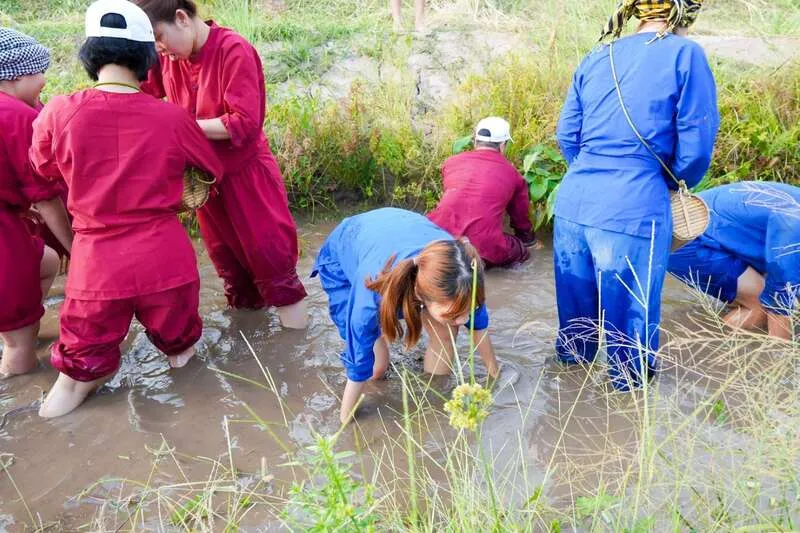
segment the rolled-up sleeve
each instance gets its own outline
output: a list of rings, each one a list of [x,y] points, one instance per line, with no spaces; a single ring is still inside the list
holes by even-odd
[[[476,308],[474,316],[474,320],[466,322],[465,326],[468,329],[474,329],[475,331],[479,331],[486,330],[489,325],[489,317],[488,310],[485,304],[484,304]]]
[[[226,112],[220,118],[230,136],[231,143],[237,147],[244,145],[256,137],[261,131],[264,113],[262,107],[264,100],[264,95],[257,93],[263,89],[263,72],[252,50],[243,44],[233,47],[228,53],[224,64],[222,77],[226,81],[223,97]]]

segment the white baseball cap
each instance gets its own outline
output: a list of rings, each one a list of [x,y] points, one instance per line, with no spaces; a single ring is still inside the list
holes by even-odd
[[[508,122],[502,118],[498,117],[488,117],[481,120],[476,127],[475,132],[475,139],[478,141],[500,143],[512,140],[510,132],[510,126]]]
[[[155,42],[154,34],[151,22],[145,12],[138,6],[127,0],[97,0],[89,6],[86,12],[85,21],[85,31],[86,37],[105,37],[118,38],[141,42]],[[126,28],[112,28],[101,25],[102,18],[109,14],[118,14],[125,20]]]

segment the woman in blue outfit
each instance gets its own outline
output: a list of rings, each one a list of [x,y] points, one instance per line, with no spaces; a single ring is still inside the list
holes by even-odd
[[[636,134],[623,113],[611,67],[609,46],[603,44],[590,53],[576,70],[557,128],[557,139],[570,167],[559,190],[555,207],[554,256],[559,325],[556,353],[564,363],[592,362],[598,352],[601,330],[605,335],[611,381],[619,391],[639,387],[656,372],[659,341],[660,298],[670,250],[672,224],[668,189],[675,186]],[[622,98],[635,127],[650,146],[690,188],[699,182],[710,164],[719,119],[714,79],[701,46],[683,37],[700,9],[701,0],[624,0],[601,36],[619,36],[625,23],[633,16],[641,20],[636,34],[613,42],[613,56]]]
[[[472,308],[473,262],[478,269],[478,284],[472,329],[477,349],[490,375],[497,376],[498,368],[491,343],[486,335],[489,319],[484,302],[483,274],[479,255],[471,245],[454,238],[422,215],[396,208],[382,208],[344,219],[326,240],[320,250],[312,274],[318,276],[328,297],[331,317],[346,345],[341,357],[348,378],[343,396],[340,417],[343,423],[348,421],[368,380],[381,378],[389,367],[389,344],[402,336],[408,349],[417,343],[424,328],[430,340],[424,358],[424,371],[435,375],[450,373],[454,354],[453,342],[460,326],[469,326]],[[405,336],[400,322],[405,319]]]
[[[800,188],[782,183],[744,182],[717,187],[700,193],[710,208],[711,217],[709,226],[703,235],[671,255],[669,262],[669,272],[683,281],[733,306],[723,320],[732,327],[753,328],[766,326],[770,335],[789,340],[792,333],[791,316],[800,303]]]

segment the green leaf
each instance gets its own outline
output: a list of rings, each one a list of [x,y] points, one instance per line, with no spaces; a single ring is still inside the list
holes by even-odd
[[[579,518],[581,519],[593,516],[608,510],[620,500],[616,497],[602,492],[593,497],[578,497],[576,501],[576,512]]]
[[[179,507],[171,516],[171,522],[176,525],[182,524],[187,525],[190,521],[205,518],[208,516],[208,510],[203,504],[203,494],[199,494]]]
[[[547,193],[548,188],[548,184],[547,179],[540,176],[534,176],[529,182],[529,193],[531,202],[537,202],[544,198]]]
[[[549,193],[546,204],[548,220],[552,219],[554,215],[555,204],[557,196],[561,183],[558,183],[554,189]]]
[[[468,149],[472,143],[472,135],[466,136],[458,139],[453,143],[452,152],[454,154],[458,154]]]
[[[529,153],[524,157],[523,164],[523,174],[527,174],[531,169],[533,165],[539,158],[539,151],[534,151]]]
[[[637,520],[631,529],[625,529],[626,533],[650,533],[654,530],[655,524],[655,517],[644,517]]]

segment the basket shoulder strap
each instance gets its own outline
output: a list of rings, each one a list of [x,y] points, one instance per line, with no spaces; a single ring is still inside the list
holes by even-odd
[[[681,180],[677,178],[668,166],[640,133],[638,129],[635,125],[631,117],[623,98],[621,88],[616,69],[613,52],[613,42],[609,46],[609,56],[611,67],[612,76],[614,81],[617,95],[624,115],[630,127],[638,139],[660,164],[667,174],[681,189],[685,187],[685,183]]]

